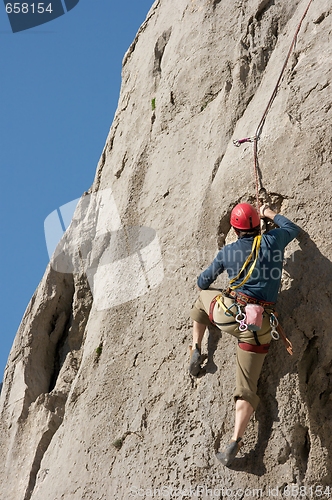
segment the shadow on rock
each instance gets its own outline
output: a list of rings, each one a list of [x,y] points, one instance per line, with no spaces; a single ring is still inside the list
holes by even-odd
[[[277,307],[287,335],[293,343],[294,355],[289,356],[282,342],[273,342],[265,362],[259,383],[258,394],[262,400],[255,414],[259,424],[256,446],[246,457],[237,459],[232,467],[236,470],[245,470],[259,476],[264,473],[264,454],[271,435],[274,422],[278,422],[280,414],[276,395],[281,379],[287,374],[298,374],[300,393],[297,397],[306,403],[309,419],[309,428],[299,421],[300,416],[292,413],[292,421],[285,423],[290,428],[286,443],[280,444],[276,465],[285,463],[290,455],[294,456],[299,481],[303,481],[306,476],[309,459],[316,460],[316,451],[312,449],[310,436],[319,438],[322,446],[326,449],[326,466],[327,474],[320,478],[322,485],[328,485],[332,479],[332,463],[330,445],[332,430],[331,418],[332,410],[332,340],[330,331],[332,323],[332,263],[319,250],[307,233],[302,232],[298,239],[301,250],[296,251],[286,263],[284,269],[292,281],[291,288],[280,293]]]

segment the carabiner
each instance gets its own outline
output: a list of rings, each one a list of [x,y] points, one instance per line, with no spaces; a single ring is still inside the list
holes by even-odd
[[[247,325],[245,322],[246,318],[246,314],[242,312],[242,311],[239,305],[238,308],[238,313],[235,318],[236,320],[239,324],[239,330],[243,332],[243,331],[247,330]]]
[[[231,308],[235,305],[236,307],[236,303],[235,302],[232,304],[224,311],[225,315],[229,317],[234,316],[232,312],[231,313]]]
[[[241,146],[244,143],[249,142],[253,142],[258,138],[255,136],[251,136],[253,137],[247,137],[242,139],[234,140],[233,139],[233,144],[237,147]]]
[[[277,318],[274,313],[271,313],[270,316],[270,323],[271,327],[275,327],[275,328],[277,327],[279,323]]]
[[[277,318],[272,312],[270,316],[271,333],[271,337],[275,340],[279,340],[280,336],[277,330],[279,323]]]

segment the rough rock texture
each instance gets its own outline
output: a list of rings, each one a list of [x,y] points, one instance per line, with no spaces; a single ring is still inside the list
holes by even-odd
[[[294,345],[294,357],[288,356],[281,342],[275,342],[267,359],[260,382],[261,403],[247,433],[244,446],[232,469],[225,468],[215,459],[215,450],[229,439],[233,427],[234,339],[213,329],[206,336],[204,351],[208,353],[206,375],[194,381],[187,376],[188,350],[191,336],[190,307],[196,297],[196,276],[209,263],[219,246],[230,237],[229,214],[236,201],[254,201],[253,157],[251,143],[236,149],[231,140],[253,135],[273,89],[307,0],[252,0],[225,2],[218,0],[156,0],[123,61],[123,80],[118,109],[90,193],[111,188],[122,225],[154,228],[160,245],[164,272],[162,283],[129,302],[99,311],[91,296],[102,291],[103,279],[95,276],[92,295],[85,273],[62,274],[49,267],[26,312],[10,353],[0,400],[1,500],[87,500],[143,498],[226,498],[237,493],[240,498],[281,496],[284,487],[301,487],[302,498],[319,498],[319,487],[332,486],[331,434],[332,392],[332,345],[330,337],[332,287],[330,194],[332,187],[331,160],[331,2],[314,0],[305,19],[295,49],[259,141],[261,183],[270,202],[304,229],[299,238],[288,247],[279,308],[281,320]],[[96,251],[88,247],[85,259],[98,264],[109,241],[99,241]]]

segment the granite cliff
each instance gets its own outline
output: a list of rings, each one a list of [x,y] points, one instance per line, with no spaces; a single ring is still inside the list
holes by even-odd
[[[218,0],[156,0],[124,57],[118,108],[89,193],[85,193],[65,237],[29,305],[20,325],[8,360],[0,398],[1,500],[89,500],[141,498],[225,498],[229,496],[270,498],[302,487],[302,498],[318,498],[332,482],[331,434],[332,390],[332,343],[330,337],[332,286],[332,251],[329,243],[331,220],[332,97],[331,90],[331,4],[326,0],[312,2],[259,141],[260,182],[265,199],[303,228],[299,238],[288,247],[278,308],[282,323],[295,348],[293,357],[288,356],[281,342],[274,342],[263,369],[259,392],[262,401],[248,429],[244,446],[232,469],[225,468],[215,459],[215,450],[229,439],[233,426],[234,340],[212,328],[205,340],[206,375],[193,381],[187,374],[188,348],[191,337],[190,308],[196,297],[196,276],[208,265],[221,244],[230,237],[229,214],[236,201],[255,201],[252,143],[236,148],[232,140],[253,135],[275,85],[307,0],[249,0],[229,2]]]

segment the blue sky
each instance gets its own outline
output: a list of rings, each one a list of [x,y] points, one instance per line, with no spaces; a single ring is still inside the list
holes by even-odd
[[[56,208],[81,196],[92,184],[98,162],[116,110],[121,80],[121,64],[123,56],[153,3],[153,0],[128,0],[124,2],[109,0],[80,0],[77,6],[64,15],[46,24],[13,34],[2,2],[0,2],[0,100],[1,106],[0,117],[1,233],[1,271],[0,382],[13,340],[27,305],[43,275],[49,260],[44,235],[44,220]]]

